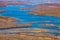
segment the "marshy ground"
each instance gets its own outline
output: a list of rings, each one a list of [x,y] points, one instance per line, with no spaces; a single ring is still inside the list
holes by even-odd
[[[0,2],[0,40],[60,40],[60,4],[43,4],[33,5],[33,6],[27,2]]]

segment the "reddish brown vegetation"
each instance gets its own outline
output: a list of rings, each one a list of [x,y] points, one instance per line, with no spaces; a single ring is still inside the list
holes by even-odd
[[[21,10],[32,10],[32,8],[21,8]]]
[[[0,2],[0,6],[5,6],[10,4],[14,4],[18,5],[23,4],[29,4],[31,2],[21,2],[23,1],[19,2],[9,1],[2,1],[4,2]]]
[[[44,9],[42,10],[46,9],[47,10],[53,8],[60,8],[60,4],[50,4],[46,3],[48,4],[39,4],[34,7],[25,8],[21,8],[21,10],[31,10],[36,9],[34,10],[40,9]]]
[[[60,4],[38,4],[40,5],[36,5],[36,9],[34,10],[32,11],[34,12],[29,12],[29,14],[33,14],[46,16],[56,16],[60,17]]]
[[[7,5],[6,2],[0,2],[0,6],[6,6]]]
[[[8,4],[28,4],[30,2],[5,2]]]
[[[0,12],[6,12],[6,10],[0,10]]]
[[[46,4],[39,4],[35,6],[39,8],[39,7],[43,7],[43,8],[50,8],[51,7],[51,8],[55,8],[56,7],[56,8],[60,8],[60,4],[56,4],[56,3],[46,3]],[[49,6],[51,6],[49,7]]]
[[[60,26],[58,26],[59,31],[60,30]]]

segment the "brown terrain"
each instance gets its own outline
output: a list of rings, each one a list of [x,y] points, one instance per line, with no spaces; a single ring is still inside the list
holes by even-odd
[[[35,29],[27,29],[27,28],[22,28],[22,29],[15,29],[15,31],[14,30],[10,30],[11,31],[7,30],[6,31],[4,30],[5,34],[2,33],[2,34],[0,34],[0,40],[60,40],[60,36],[56,36],[52,34],[45,34],[45,30],[47,32],[47,29],[39,29],[39,28],[35,28]],[[7,34],[8,32],[13,33],[14,32],[15,33],[16,32],[16,34]],[[51,32],[51,30],[48,31]],[[23,33],[25,31],[25,33]],[[30,32],[28,33],[28,32]],[[44,32],[42,33],[42,32]],[[18,31],[19,30],[19,31]],[[40,30],[40,31],[39,30]],[[53,31],[54,32],[54,31]],[[40,33],[39,32],[40,32]],[[31,33],[32,33],[32,34]]]
[[[33,12],[29,12],[29,14],[32,14],[45,16],[55,16],[60,17],[60,4],[40,4],[36,5],[36,7],[34,11],[32,8]],[[28,7],[28,9],[29,9],[29,8]]]
[[[47,30],[47,29],[40,29],[40,28],[39,29],[29,29],[27,30],[27,28],[26,29],[5,30],[1,32],[1,30],[0,31],[2,34],[0,34],[0,40],[60,40],[60,36],[56,36],[54,34],[44,34],[48,32],[57,32],[54,29],[53,31],[50,30]],[[60,17],[60,4],[39,4],[39,5],[36,5],[36,9],[35,10],[33,10],[33,12],[31,12],[29,14],[36,14],[36,15],[42,15],[45,16],[48,15],[48,16],[57,16]],[[11,18],[11,17],[0,16],[0,28],[10,28],[11,27],[12,28],[12,27],[20,27],[21,25],[22,27],[31,26],[34,24],[34,22],[31,22],[26,24],[17,24],[15,22],[20,22],[21,21],[15,18]],[[6,6],[7,4],[22,4],[20,2],[4,2],[0,4],[0,6]],[[56,26],[54,24],[42,24],[43,26]],[[16,32],[16,34],[7,34],[9,31],[10,33]],[[5,10],[0,10],[0,12],[5,12]],[[27,9],[25,10],[29,10],[30,8]],[[30,34],[30,32],[34,34]],[[58,27],[60,29],[60,26]],[[25,32],[25,33],[22,33],[22,32]],[[37,33],[36,35],[35,33]],[[32,10],[32,8],[31,9]],[[3,4],[3,5],[2,4]],[[24,10],[24,9],[23,9]],[[34,32],[34,33],[33,32]],[[60,32],[59,33],[60,33]]]
[[[35,23],[31,22],[27,24],[16,24],[19,26],[26,26],[24,27],[29,26],[33,26],[31,25]]]
[[[2,34],[6,33],[4,34],[8,33],[6,34],[11,33],[19,33],[17,32],[24,33],[31,34],[32,32],[32,34],[36,33],[34,34],[39,33],[37,34],[41,33],[45,33],[52,32],[56,32],[56,30],[51,30],[47,29],[35,28],[17,28],[15,29],[11,30],[13,29],[9,30],[6,30],[0,31]],[[59,33],[59,32],[58,31],[58,33]]]
[[[60,30],[60,26],[58,26],[59,31]]]
[[[32,8],[19,8],[22,10],[32,10]]]
[[[60,40],[60,36],[49,35],[43,34],[39,34],[33,35],[22,33],[18,33],[16,34],[1,34],[0,36],[0,40]]]
[[[11,27],[15,27],[17,25],[13,22],[12,21],[18,21],[16,19],[14,20],[13,19],[8,17],[0,16],[0,28],[4,28]]]
[[[28,26],[32,26],[33,22],[27,23],[29,24],[17,24],[14,22],[19,22],[19,20],[15,18],[6,17],[2,16],[0,16],[0,28],[3,28],[14,27],[24,26],[24,27]]]
[[[15,1],[2,1],[1,3],[0,1],[0,6],[4,6],[12,4],[18,5],[23,4],[30,4],[30,2],[26,2],[20,1],[19,2]]]
[[[0,6],[5,6],[8,5],[4,2],[0,2]]]
[[[0,12],[6,12],[6,10],[0,10]]]

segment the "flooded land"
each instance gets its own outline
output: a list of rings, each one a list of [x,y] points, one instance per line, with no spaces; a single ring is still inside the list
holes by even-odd
[[[60,40],[60,4],[58,3],[40,3],[39,1],[39,4],[35,4],[31,2],[23,1],[0,1],[0,40]]]

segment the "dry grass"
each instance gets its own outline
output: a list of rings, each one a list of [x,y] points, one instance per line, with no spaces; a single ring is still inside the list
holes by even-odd
[[[5,30],[1,32],[6,32],[1,34],[0,34],[0,40],[60,40],[60,36],[56,36],[52,34],[45,34],[45,32],[54,32],[55,31],[47,30],[47,29],[39,29],[40,28],[30,29],[28,28],[28,29],[27,28],[22,28],[22,29],[15,29],[15,30],[11,30],[9,31],[9,30]],[[12,34],[9,34],[8,32],[12,33]],[[42,33],[42,32],[44,32]],[[16,33],[15,32],[16,32]],[[23,32],[24,32],[24,33]],[[39,33],[40,32],[40,33]],[[15,33],[15,34],[14,33]],[[32,33],[32,34],[31,34]]]
[[[0,40],[60,40],[60,36],[47,35],[43,34],[32,35],[21,33],[17,33],[19,34],[1,34],[0,36]]]
[[[56,30],[53,31],[45,29],[41,29],[37,28],[32,29],[28,28],[29,29],[25,28],[21,28],[21,29],[8,30],[0,30],[1,34],[0,35],[0,40],[60,40],[60,36],[56,36],[53,34],[49,34],[45,32],[54,32]]]
[[[27,24],[18,24],[14,23],[17,22],[21,21],[15,18],[13,18],[2,16],[0,16],[0,28],[7,28],[14,27],[18,27],[23,26],[24,27],[28,26],[32,26],[33,22],[31,22]]]

